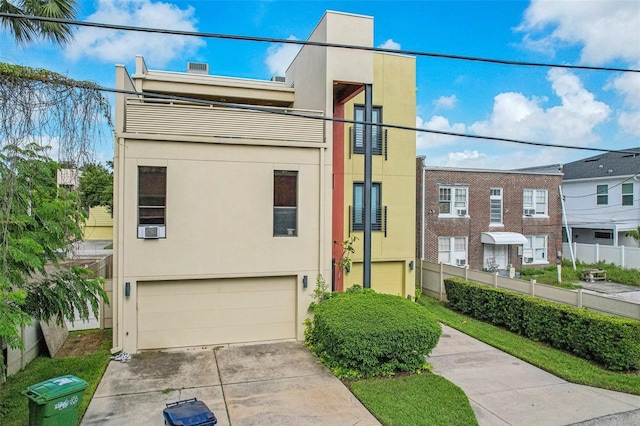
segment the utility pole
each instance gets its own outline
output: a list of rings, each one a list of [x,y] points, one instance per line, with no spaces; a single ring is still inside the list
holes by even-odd
[[[364,183],[363,206],[364,212],[363,223],[364,227],[363,238],[363,288],[371,288],[371,218],[372,211],[371,200],[372,178],[372,110],[372,84],[365,84],[365,110],[364,119],[367,124],[364,125]]]

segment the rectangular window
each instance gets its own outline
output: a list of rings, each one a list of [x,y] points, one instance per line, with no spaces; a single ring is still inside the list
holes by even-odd
[[[365,124],[354,124],[353,141],[353,153],[364,154],[364,134]],[[372,133],[372,154],[377,155],[382,155],[383,137],[383,128],[380,126],[373,125],[371,129]],[[362,105],[356,105],[354,109],[354,121],[365,121],[365,107]],[[382,108],[378,106],[374,106],[372,109],[372,123],[382,123]]]
[[[274,236],[297,236],[297,171],[274,171],[274,213],[273,211]]]
[[[467,262],[467,237],[438,237],[438,262],[441,263],[457,266],[466,266]]]
[[[634,202],[633,197],[633,183],[623,183],[622,186],[622,205],[625,206],[632,206]]]
[[[597,205],[608,205],[608,185],[604,184],[606,185],[597,185],[596,191],[597,195]]]
[[[502,215],[503,207],[502,188],[490,188],[490,224],[497,225],[502,224]]]
[[[468,216],[468,188],[464,187],[439,187],[439,214],[447,216]]]
[[[523,216],[548,216],[548,191],[543,189],[523,189]]]
[[[166,167],[160,167],[138,166],[138,226],[151,225],[166,225]]]
[[[352,223],[353,231],[360,231],[364,230],[364,183],[354,183],[353,192]],[[381,187],[381,183],[372,183],[371,192],[371,229],[374,231],[380,231],[382,227]]]
[[[527,236],[527,243],[523,245],[523,264],[543,263],[547,263],[547,235],[542,235],[540,236]]]
[[[613,232],[611,231],[595,231],[594,233],[594,237],[597,239],[613,239]]]

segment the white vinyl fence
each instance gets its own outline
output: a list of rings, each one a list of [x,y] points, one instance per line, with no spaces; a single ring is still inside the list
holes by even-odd
[[[600,261],[607,263],[612,263],[622,267],[629,268],[640,269],[640,247],[613,246],[594,244],[581,244],[573,242],[572,246],[575,258],[580,261],[586,263],[596,263]],[[570,249],[568,243],[563,243],[563,259],[570,259]]]
[[[537,284],[535,280],[528,281],[501,276],[497,273],[479,271],[466,268],[417,260],[418,267],[416,276],[417,284],[424,294],[442,301],[446,301],[446,292],[444,286],[444,279],[452,277],[456,277],[481,284],[504,289],[564,304],[587,308],[591,310],[622,317],[640,320],[640,304],[629,301],[611,298],[589,290],[570,290],[542,284]]]

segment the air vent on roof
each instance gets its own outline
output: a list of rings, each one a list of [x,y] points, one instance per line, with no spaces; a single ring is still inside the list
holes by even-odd
[[[286,80],[284,76],[272,76],[271,81],[276,82],[283,82],[283,84]]]
[[[206,74],[204,75],[209,74],[209,64],[205,63],[188,62],[187,65],[187,73]]]

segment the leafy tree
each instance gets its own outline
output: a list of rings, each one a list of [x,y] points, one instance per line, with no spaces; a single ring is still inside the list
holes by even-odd
[[[625,235],[628,237],[632,237],[634,240],[640,244],[640,226],[637,226],[639,227],[635,230],[633,230],[627,231]]]
[[[0,156],[0,339],[12,347],[18,347],[22,345],[18,328],[30,323],[32,319],[48,321],[54,319],[61,325],[65,318],[75,319],[74,307],[79,313],[81,318],[88,318],[90,310],[98,314],[100,298],[108,302],[106,294],[102,288],[100,279],[90,279],[91,272],[76,266],[66,264],[61,259],[71,250],[73,241],[82,237],[83,216],[77,202],[77,194],[56,186],[57,163],[44,155],[45,149],[35,144],[31,144],[23,148],[13,145],[3,146]]]
[[[71,26],[67,24],[51,22],[44,22],[25,19],[6,17],[0,17],[0,24],[5,28],[10,30],[13,34],[17,42],[24,45],[28,44],[39,38],[45,39],[60,45],[68,43],[73,38]],[[75,8],[77,4],[75,0],[17,0],[13,1],[5,0],[0,0],[0,12],[21,15],[30,15],[40,17],[74,20],[76,16]]]
[[[98,206],[107,206],[110,213],[113,205],[113,162],[107,162],[106,166],[99,164],[89,163],[81,167],[82,174],[79,179],[79,192],[82,205],[86,208]]]

